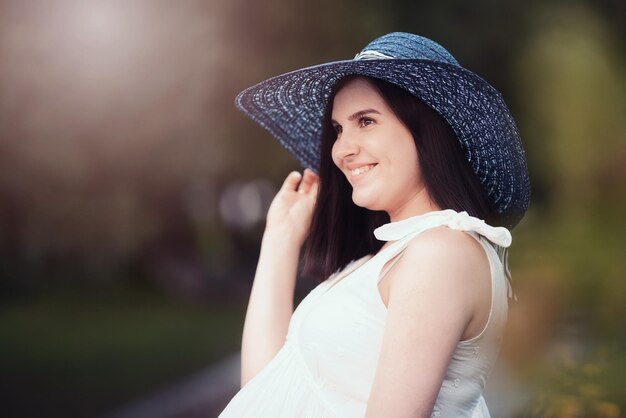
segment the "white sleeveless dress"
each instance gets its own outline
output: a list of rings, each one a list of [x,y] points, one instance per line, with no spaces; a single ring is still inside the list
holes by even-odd
[[[394,242],[374,256],[367,256],[353,262],[320,284],[303,299],[292,315],[285,343],[273,359],[238,392],[218,418],[351,418],[364,417],[382,343],[387,311],[378,291],[378,283],[382,268],[386,263],[405,249],[410,240],[425,230],[443,225],[469,233],[482,245],[490,262],[492,285],[492,303],[488,321],[482,332],[473,339],[459,342],[453,354],[432,413],[432,417],[477,418],[490,417],[482,394],[487,377],[496,359],[507,314],[509,289],[503,260],[512,237],[506,228],[490,226],[464,212],[459,213],[450,209],[431,212],[382,226],[375,231],[376,239]],[[418,272],[414,280],[420,280]]]

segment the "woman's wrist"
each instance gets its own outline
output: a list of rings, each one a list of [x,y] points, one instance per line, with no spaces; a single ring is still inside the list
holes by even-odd
[[[275,248],[293,249],[297,253],[299,253],[304,241],[297,232],[295,232],[293,228],[283,227],[269,227],[271,228],[266,228],[263,236],[262,245],[268,244]]]
[[[300,254],[300,246],[293,236],[276,229],[266,230],[263,237],[255,281],[274,283],[291,284],[291,286],[283,288],[287,293],[282,297],[293,297],[293,282],[295,281],[298,262]]]

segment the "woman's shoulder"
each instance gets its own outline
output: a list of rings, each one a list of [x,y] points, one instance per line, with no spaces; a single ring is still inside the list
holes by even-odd
[[[410,259],[421,260],[427,259],[434,260],[438,260],[469,265],[476,262],[480,262],[486,259],[484,251],[481,245],[471,232],[464,231],[451,228],[444,225],[441,225],[424,231],[412,238],[406,247],[404,256]]]
[[[422,232],[410,240],[397,263],[388,271],[393,277],[389,288],[408,289],[418,285],[420,288],[424,286],[435,287],[448,290],[453,289],[461,290],[466,289],[472,293],[476,291],[476,287],[483,287],[489,283],[489,262],[486,254],[480,243],[468,233],[443,226],[438,226]]]
[[[388,271],[388,309],[413,312],[413,307],[420,306],[416,315],[456,327],[459,338],[472,337],[477,334],[487,319],[489,311],[491,290],[490,267],[486,254],[480,243],[466,232],[449,228],[445,226],[438,226],[422,232],[410,240],[397,261]]]

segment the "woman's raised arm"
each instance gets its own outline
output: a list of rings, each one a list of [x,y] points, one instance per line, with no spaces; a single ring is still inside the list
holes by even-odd
[[[294,171],[288,175],[272,203],[268,212],[266,229],[263,238],[256,272],[247,309],[242,339],[241,360],[241,383],[242,387],[253,377],[273,358],[284,343],[293,309],[293,300],[299,253],[309,229],[318,189],[318,177],[311,171],[306,169],[303,176]]]

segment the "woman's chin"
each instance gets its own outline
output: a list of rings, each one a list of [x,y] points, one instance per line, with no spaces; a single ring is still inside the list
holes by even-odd
[[[381,206],[376,204],[375,199],[372,199],[371,196],[367,196],[353,191],[352,198],[354,204],[360,207],[373,211],[377,211],[384,210],[378,206]]]

